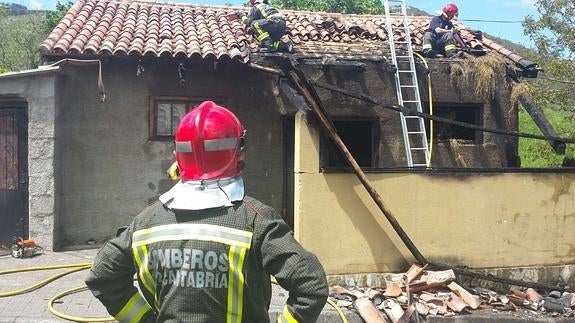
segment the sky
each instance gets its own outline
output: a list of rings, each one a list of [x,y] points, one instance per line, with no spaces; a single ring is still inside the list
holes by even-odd
[[[537,12],[534,5],[535,0],[451,0],[459,6],[459,20],[470,28],[483,31],[491,35],[506,39],[528,47],[532,47],[532,43],[524,36],[521,22],[526,16],[531,15],[537,18]],[[429,13],[434,13],[442,8],[448,1],[426,0],[406,0],[406,5],[421,9]],[[56,0],[4,0],[4,2],[12,2],[24,5],[31,9],[44,9],[51,10],[55,8]],[[174,0],[170,1],[158,0],[155,2],[208,4],[223,5],[229,3],[240,6],[248,0]],[[507,23],[503,22],[485,22],[488,21],[507,21]],[[67,0],[61,0],[62,4]],[[147,1],[154,2],[154,0],[148,0]]]

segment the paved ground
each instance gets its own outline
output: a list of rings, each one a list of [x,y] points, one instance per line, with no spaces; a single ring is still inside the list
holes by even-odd
[[[45,322],[67,322],[67,320],[56,317],[48,309],[48,303],[50,299],[59,293],[82,285],[88,271],[84,270],[63,277],[39,289],[26,294],[7,297],[0,297],[0,322]],[[32,267],[69,264],[88,263],[92,262],[97,250],[92,248],[87,250],[60,252],[49,252],[33,258],[21,259],[14,258],[9,255],[0,256],[0,271]],[[88,290],[79,293],[63,297],[60,302],[55,304],[55,309],[67,315],[86,317],[108,317],[106,310],[92,295]],[[501,313],[495,314],[488,310],[451,318],[437,317],[428,317],[425,322],[477,323],[482,322],[557,322],[575,322],[575,319],[563,320],[557,320],[549,318],[519,316],[513,313]],[[45,271],[22,272],[0,276],[0,294],[25,288],[59,273],[67,271],[69,269],[56,269]],[[274,322],[287,297],[287,292],[274,285],[274,290],[270,312],[270,318]],[[317,323],[342,322],[334,309],[327,305]],[[349,323],[358,323],[363,322],[356,313],[344,311]]]
[[[49,300],[57,294],[83,285],[84,278],[87,274],[87,269],[63,277],[37,290],[21,295],[0,298],[0,322],[67,322],[67,320],[54,316],[48,309]],[[25,268],[68,264],[91,263],[98,249],[89,249],[87,250],[60,252],[49,252],[33,258],[18,259],[8,255],[0,256],[0,271]],[[104,307],[92,295],[89,291],[84,291],[72,295],[63,297],[60,302],[54,304],[56,310],[67,315],[86,317],[107,317],[108,315]],[[70,269],[54,269],[52,270],[14,273],[0,276],[0,294],[25,288],[31,286],[52,276]],[[274,293],[270,313],[270,317],[275,320],[287,297],[287,292],[274,284]],[[335,310],[327,307],[323,315],[326,322],[333,322],[337,317]]]

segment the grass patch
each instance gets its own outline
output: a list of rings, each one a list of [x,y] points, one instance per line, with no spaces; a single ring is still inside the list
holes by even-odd
[[[521,166],[525,168],[550,168],[561,167],[565,158],[575,158],[575,144],[567,144],[566,155],[557,155],[553,150],[547,141],[527,138],[519,138],[519,154],[521,158]],[[568,112],[556,107],[550,108],[543,108],[544,113],[549,121],[554,127],[560,137],[575,138],[575,118],[572,112]],[[537,134],[542,134],[525,109],[520,106],[519,113],[519,126],[521,132]]]

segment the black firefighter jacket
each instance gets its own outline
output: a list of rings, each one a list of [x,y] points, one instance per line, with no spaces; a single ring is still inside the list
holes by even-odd
[[[315,322],[327,300],[328,290],[324,270],[316,257],[304,249],[294,238],[290,229],[275,210],[250,197],[245,197],[243,201],[232,206],[195,211],[171,211],[158,201],[147,208],[137,216],[127,230],[104,245],[95,258],[94,264],[86,280],[88,287],[119,322],[270,322],[267,313],[271,297],[270,275],[274,276],[279,284],[290,293],[278,322]],[[132,281],[135,274],[140,293]]]

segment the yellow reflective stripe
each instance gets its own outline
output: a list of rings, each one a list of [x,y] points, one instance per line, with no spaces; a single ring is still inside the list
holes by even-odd
[[[229,263],[228,282],[227,309],[226,323],[238,323],[242,321],[243,309],[244,277],[243,272],[242,272],[247,248],[239,248],[235,246],[230,246],[228,258]]]
[[[269,37],[269,33],[268,33],[262,29],[260,24],[256,21],[253,25],[256,30],[257,37],[256,37],[258,41],[261,41]]]
[[[247,249],[243,248],[240,251],[237,270],[238,276],[238,291],[237,295],[238,303],[238,322],[242,322],[243,308],[243,299],[244,293],[245,279],[243,273],[243,269],[245,257]]]
[[[278,317],[278,322],[283,323],[283,322],[288,323],[298,323],[298,322],[293,316],[286,305],[284,305],[284,308],[282,312],[282,315]]]
[[[265,10],[261,10],[263,9],[261,7],[265,5],[263,3],[259,3],[255,5],[257,9],[261,14],[264,17],[262,18],[267,18],[267,16]]]
[[[138,269],[138,276],[142,282],[145,288],[154,298],[154,306],[157,311],[159,311],[159,302],[157,296],[155,287],[156,283],[154,279],[149,271],[148,264],[148,252],[146,246],[142,246],[140,247],[134,247],[133,251],[135,259]]]
[[[262,33],[261,33],[257,36],[257,40],[260,41],[262,41],[270,37],[269,34],[270,33],[264,32]]]
[[[432,45],[430,44],[424,44],[423,47],[423,49],[432,49]]]
[[[133,247],[137,247],[161,241],[180,240],[195,240],[212,241],[226,244],[232,246],[249,249],[252,237],[252,232],[215,225],[203,224],[175,224],[163,225],[135,231],[132,238]]]
[[[149,306],[140,294],[137,291],[128,301],[120,311],[115,317],[120,323],[127,322],[140,322],[142,318],[147,312],[151,310]]]
[[[445,48],[446,51],[455,50],[457,49],[457,46],[455,45],[446,45]]]

